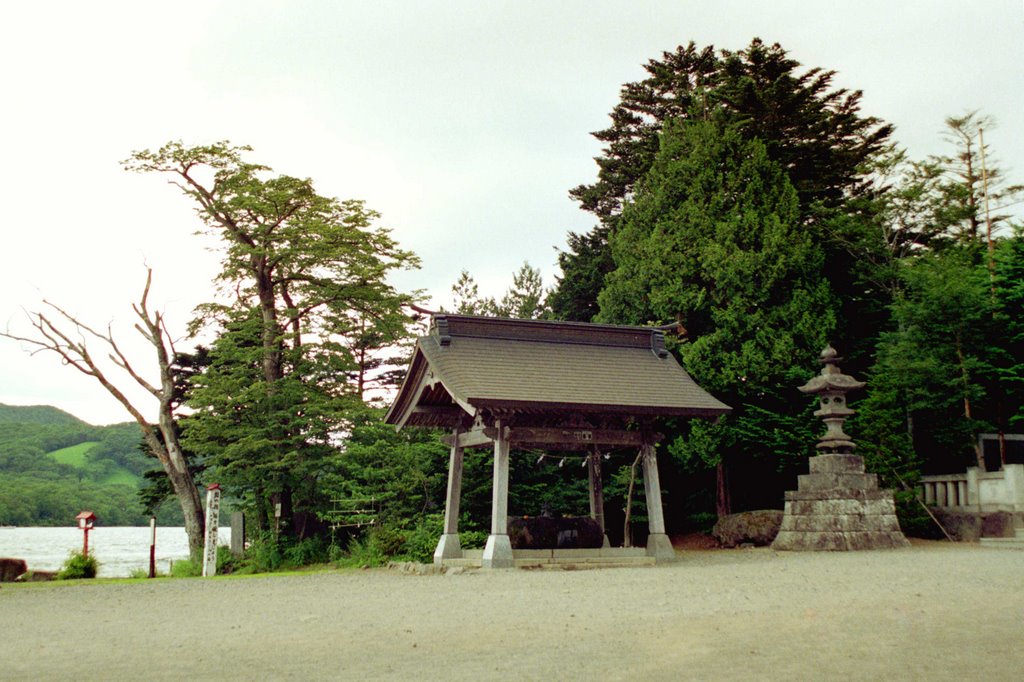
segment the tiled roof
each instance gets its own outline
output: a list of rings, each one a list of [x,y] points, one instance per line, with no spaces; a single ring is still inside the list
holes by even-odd
[[[663,332],[653,328],[445,315],[436,315],[429,335],[419,339],[408,377],[386,418],[391,424],[438,425],[444,420],[413,414],[414,408],[447,402],[461,406],[464,412],[477,409],[520,409],[614,414],[716,416],[731,409],[700,388],[664,348]],[[425,388],[424,378],[429,370],[447,393]]]

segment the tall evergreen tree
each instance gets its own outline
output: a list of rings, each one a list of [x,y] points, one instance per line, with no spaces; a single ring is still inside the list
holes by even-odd
[[[822,273],[823,251],[801,227],[797,194],[780,166],[769,159],[764,143],[745,139],[735,128],[710,122],[669,122],[656,160],[627,205],[610,245],[616,266],[599,298],[602,321],[633,324],[680,323],[688,332],[679,349],[684,365],[701,384],[737,410],[715,427],[695,426],[685,451],[712,464],[721,464],[722,458],[761,452],[788,427],[780,426],[794,410],[790,397],[797,375],[809,368],[834,327],[834,301]],[[727,512],[724,484],[718,511]],[[795,438],[782,437],[784,451]],[[799,445],[790,454],[800,454]]]
[[[697,48],[693,42],[644,65],[649,78],[623,86],[620,103],[611,112],[612,126],[593,135],[606,144],[603,155],[597,158],[599,169],[597,182],[577,187],[569,193],[601,221],[588,235],[569,234],[569,250],[559,255],[562,274],[550,299],[556,318],[591,320],[604,275],[611,270],[607,239],[617,228],[623,205],[633,193],[635,184],[650,168],[658,149],[658,136],[666,120],[724,117],[745,137],[762,139],[770,159],[778,163],[790,178],[798,195],[800,215],[806,219],[819,209],[839,207],[849,197],[866,191],[861,165],[882,149],[893,128],[859,112],[861,92],[832,88],[833,72],[814,68],[805,71],[777,44],[770,46],[755,38],[746,49],[736,52]],[[832,273],[845,274],[850,264],[842,250],[826,252]]]

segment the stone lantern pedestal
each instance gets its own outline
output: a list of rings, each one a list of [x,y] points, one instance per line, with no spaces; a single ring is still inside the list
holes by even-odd
[[[843,420],[855,412],[846,406],[845,393],[865,385],[839,371],[835,349],[828,347],[822,352],[823,371],[799,390],[818,395],[822,408],[815,412],[826,424],[827,430],[816,446],[823,453],[809,459],[809,474],[798,476],[798,491],[786,491],[784,515],[780,530],[772,545],[772,549],[792,551],[841,551],[905,547],[909,545],[898,524],[892,491],[879,489],[876,474],[865,473],[863,458],[851,452],[856,446],[842,430]]]

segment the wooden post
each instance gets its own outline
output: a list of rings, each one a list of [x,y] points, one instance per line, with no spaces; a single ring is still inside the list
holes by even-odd
[[[497,433],[494,442],[494,450],[491,533],[488,539],[483,553],[482,564],[483,568],[513,568],[513,556],[509,538],[507,534],[508,518],[508,494],[509,454],[510,448],[507,429],[500,421],[496,423]]]
[[[441,565],[445,559],[463,557],[458,532],[458,523],[460,508],[462,470],[463,464],[463,448],[459,443],[460,428],[456,428],[453,433],[452,445],[450,452],[444,526],[443,533],[439,539],[433,558],[434,564]]]
[[[666,532],[661,497],[661,492],[655,448],[653,444],[645,444],[642,448],[643,471],[649,530],[647,545],[647,555],[655,557],[658,561],[675,559],[675,553]]]
[[[588,459],[588,484],[590,507],[590,515],[599,525],[604,537],[603,546],[609,546],[605,525],[605,518],[603,502],[603,487],[601,469],[601,455],[597,447],[593,447]]]

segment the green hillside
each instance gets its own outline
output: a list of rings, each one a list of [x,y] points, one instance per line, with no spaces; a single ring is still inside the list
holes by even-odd
[[[89,456],[97,447],[103,444],[98,441],[87,441],[82,443],[47,453],[49,457],[62,464],[66,464],[82,471],[102,485],[112,484],[130,486],[134,489],[138,488],[142,481],[141,477],[124,466],[110,459],[102,460],[95,462]]]
[[[143,482],[143,474],[159,466],[141,450],[141,431],[135,423],[100,426],[93,426],[56,408],[45,406],[16,406],[0,405],[0,525],[73,525],[75,515],[84,508],[95,511],[104,525],[126,525],[145,524],[148,520],[137,493]]]
[[[84,426],[87,424],[74,416],[55,407],[42,405],[32,406],[16,406],[0,404],[0,423],[60,424]]]

